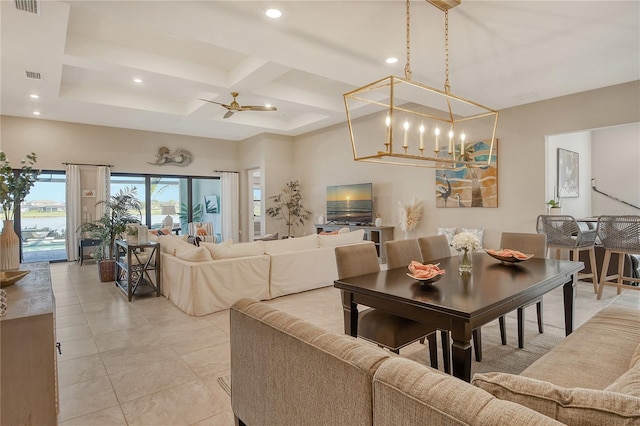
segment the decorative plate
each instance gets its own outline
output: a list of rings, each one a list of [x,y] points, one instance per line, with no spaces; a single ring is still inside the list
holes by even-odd
[[[486,253],[492,257],[499,260],[504,264],[512,264],[517,263],[528,260],[534,257],[534,255],[532,254],[524,254],[527,256],[524,258],[519,258],[512,256],[503,256],[499,255],[493,250],[485,250]]]
[[[437,281],[441,278],[443,274],[436,274],[436,275],[429,278],[420,278],[416,277],[409,273],[405,274],[413,279],[418,281],[421,283],[432,283]]]
[[[27,270],[25,271],[0,271],[0,287],[6,287],[14,284],[25,276],[31,272]]]

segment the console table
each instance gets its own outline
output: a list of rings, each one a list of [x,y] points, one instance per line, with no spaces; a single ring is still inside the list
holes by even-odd
[[[0,425],[57,425],[58,396],[55,325],[55,303],[52,287],[48,262],[37,262],[20,265],[20,270],[30,270],[31,272],[15,284],[4,288],[7,293],[7,309],[6,316],[0,318],[0,369],[1,373],[0,388],[1,396]]]
[[[81,267],[83,264],[84,258],[85,260],[84,251],[85,247],[96,247],[100,245],[101,244],[101,240],[97,239],[86,238],[82,238],[79,240],[78,251],[78,258],[80,262]]]
[[[381,263],[386,263],[386,254],[384,242],[393,240],[394,234],[394,226],[382,226],[378,227],[374,226],[361,226],[351,225],[329,224],[315,224],[317,234],[318,233],[335,231],[344,228],[348,228],[352,231],[362,229],[365,231],[364,240],[374,241],[380,262]]]
[[[123,240],[116,240],[116,279],[115,284],[127,296],[129,303],[138,288],[146,288],[149,292],[156,291],[156,296],[160,296],[161,287],[160,262],[161,257],[159,248],[160,244],[156,242],[150,242],[142,244],[130,244]]]

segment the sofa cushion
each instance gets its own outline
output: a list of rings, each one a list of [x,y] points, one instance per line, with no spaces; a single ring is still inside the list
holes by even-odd
[[[334,247],[342,245],[358,243],[363,241],[365,231],[363,229],[359,229],[354,231],[340,234],[330,235],[318,235],[318,243],[319,247]]]
[[[224,242],[219,244],[202,242],[201,246],[206,248],[210,252],[212,257],[214,260],[231,258],[245,257],[250,256],[263,255],[265,251],[264,241],[247,242],[234,244],[231,239]]]
[[[609,391],[622,393],[640,398],[640,345],[638,345],[631,362],[629,370],[621,375],[614,383],[605,388],[605,390]]]
[[[175,252],[175,256],[180,259],[193,262],[201,262],[213,260],[210,252],[203,247],[197,247],[189,243],[189,247],[177,247]]]
[[[438,227],[437,230],[437,235],[445,235],[449,244],[450,246],[454,237],[456,233],[456,228],[454,227],[450,228]]]
[[[560,423],[540,413],[512,402],[501,400],[482,390],[454,377],[407,359],[397,357],[385,361],[375,373],[373,382],[374,418],[374,425],[379,426],[414,425],[559,425]]]
[[[587,425],[613,425],[630,424],[640,421],[640,398],[615,392],[582,388],[565,388],[543,381],[505,373],[474,374],[472,384],[490,393],[499,399],[511,401],[532,409],[566,424]],[[603,369],[607,361],[603,360]]]
[[[318,238],[317,233],[302,237],[290,238],[274,241],[265,241],[265,253],[270,255],[273,254],[278,254],[287,252],[305,250],[318,248]]]
[[[160,246],[161,251],[168,254],[175,255],[176,249],[180,247],[192,248],[195,246],[184,241],[181,237],[169,234],[171,235],[162,235],[158,236],[158,242]]]

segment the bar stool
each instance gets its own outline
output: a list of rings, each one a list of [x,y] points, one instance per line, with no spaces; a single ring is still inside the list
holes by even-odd
[[[580,251],[589,250],[589,260],[591,268],[591,273],[585,274],[577,273],[577,279],[591,278],[593,283],[594,293],[598,293],[598,281],[597,268],[595,256],[595,250],[596,230],[592,229],[588,229],[588,225],[581,226],[572,216],[566,215],[540,215],[537,219],[537,232],[540,234],[545,234],[547,239],[547,250],[555,248],[557,258],[561,249],[568,249],[570,256],[570,260],[578,261]]]
[[[597,293],[597,299],[601,299],[602,293],[605,285],[617,287],[617,294],[620,294],[623,288],[640,290],[640,285],[631,285],[634,283],[640,283],[640,278],[627,276],[624,275],[624,261],[627,254],[631,254],[640,255],[640,216],[627,215],[625,216],[603,216],[598,217],[597,234],[605,251],[599,287]],[[608,267],[612,253],[618,253],[618,265],[617,274],[607,276]],[[625,280],[630,284],[624,284]]]

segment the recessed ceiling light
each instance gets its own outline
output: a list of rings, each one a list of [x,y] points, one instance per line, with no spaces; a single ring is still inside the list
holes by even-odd
[[[38,111],[35,111],[34,110],[33,115],[39,115],[42,114]]]
[[[387,58],[385,62],[389,64],[393,64],[398,62],[398,59],[394,57],[389,57],[391,58]]]
[[[273,8],[269,8],[271,9],[268,9],[264,12],[267,17],[274,19],[280,18],[282,16],[282,12],[280,10]]]
[[[30,97],[30,98],[35,99],[39,99],[39,95],[35,94],[31,94]]]
[[[143,80],[139,78],[135,78],[132,80],[136,83],[142,83],[143,81]]]

